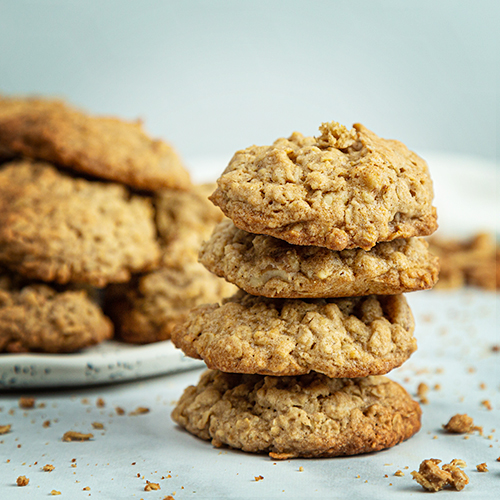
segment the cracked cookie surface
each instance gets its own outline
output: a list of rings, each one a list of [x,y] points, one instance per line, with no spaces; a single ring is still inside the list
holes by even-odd
[[[145,271],[155,267],[159,258],[159,247],[157,242],[151,203],[145,198],[131,195],[125,187],[117,184],[95,182],[70,177],[48,164],[23,161],[4,164],[0,170],[0,260],[6,267],[30,278],[56,282],[63,284],[70,282],[87,283],[97,287],[102,287],[111,282],[124,282],[129,280],[132,272]]]
[[[214,447],[225,445],[248,452],[265,452],[275,459],[284,459],[296,457],[328,457],[366,453],[391,447],[410,437],[420,429],[420,407],[400,385],[385,377],[369,377],[357,379],[331,378],[315,373],[298,377],[278,377],[232,374],[209,370],[203,374],[197,386],[190,386],[184,392],[172,414],[172,418],[189,432],[205,440],[211,440]]]
[[[400,365],[416,350],[416,341],[413,336],[414,324],[413,316],[404,296],[376,296],[336,299],[271,299],[253,296],[241,291],[221,304],[206,304],[191,310],[186,321],[175,328],[172,335],[173,342],[188,356],[204,360],[208,367],[226,372],[282,376],[300,375],[315,371],[331,377],[358,377],[383,374]]]
[[[151,139],[143,130],[140,121],[130,122],[115,118],[91,116],[58,100],[30,98],[0,98],[0,145],[12,154],[50,162],[83,173],[110,180],[117,181],[138,189],[155,191],[167,187],[186,189],[190,184],[189,174],[174,149],[164,141]]]
[[[427,243],[421,238],[402,239],[379,243],[369,251],[358,249],[335,251],[322,247],[292,245],[282,240],[266,235],[256,235],[239,229],[228,219],[217,225],[209,240],[203,244],[200,254],[200,261],[206,268],[251,294],[275,298],[301,298],[346,297],[375,294],[392,295],[431,288],[437,281],[439,269],[438,259],[429,253]]]
[[[46,285],[27,282],[0,269],[0,352],[23,352],[32,351],[56,353],[61,352],[72,352],[99,343],[112,337],[113,327],[111,322],[102,312],[96,303],[82,290],[74,290],[58,291]]]
[[[382,139],[362,125],[356,123],[351,131],[334,121],[320,126],[321,135],[317,138],[306,137],[296,132],[288,139],[280,138],[271,146],[253,146],[237,152],[217,182],[217,188],[210,198],[239,228],[252,233],[267,234],[296,245],[322,246],[335,250],[358,247],[368,250],[378,242],[431,234],[437,228],[436,213],[432,205],[433,189],[426,162],[397,141]]]

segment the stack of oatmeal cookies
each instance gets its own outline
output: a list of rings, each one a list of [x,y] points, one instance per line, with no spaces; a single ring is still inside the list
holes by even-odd
[[[169,338],[172,327],[192,307],[204,302],[217,300],[231,292],[232,286],[208,272],[197,261],[197,251],[203,237],[199,227],[209,232],[222,218],[222,212],[207,201],[207,186],[193,186],[188,173],[174,149],[165,142],[148,137],[139,122],[127,122],[115,118],[93,117],[58,100],[0,97],[0,352],[72,352],[113,337],[114,325],[101,309],[109,309],[125,340],[143,343]],[[155,307],[142,306],[149,300]]]
[[[416,348],[413,316],[402,293],[431,288],[438,279],[438,260],[429,253],[427,243],[419,237],[429,235],[437,228],[431,181],[426,163],[398,141],[382,139],[358,123],[351,131],[334,122],[321,125],[319,137],[305,137],[298,132],[269,146],[247,148],[236,153],[220,178],[211,199],[231,220],[221,221],[201,250],[200,261],[215,274],[238,286],[241,290],[220,304],[197,306],[173,332],[172,341],[189,356],[203,359],[211,370],[204,373],[198,385],[187,388],[173,412],[173,419],[192,433],[218,446],[225,445],[251,452],[268,452],[272,458],[339,456],[375,451],[398,444],[419,430],[421,410],[401,386],[382,375],[406,361]]]

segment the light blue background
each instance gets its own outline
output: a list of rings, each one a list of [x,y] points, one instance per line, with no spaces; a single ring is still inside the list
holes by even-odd
[[[416,151],[438,151],[479,156],[491,160],[498,158],[500,0],[479,0],[235,1],[223,0],[135,1],[103,0],[0,0],[0,91],[4,93],[34,93],[61,96],[93,112],[145,119],[147,130],[172,142],[186,160],[212,156],[229,160],[235,150],[254,144],[267,144],[296,130],[315,136],[320,122],[334,120],[350,125],[358,120],[382,136],[400,139]]]

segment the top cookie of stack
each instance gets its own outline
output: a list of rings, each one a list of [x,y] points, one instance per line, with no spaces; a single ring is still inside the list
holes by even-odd
[[[433,195],[431,179],[425,162],[400,142],[380,138],[360,124],[355,124],[351,131],[334,121],[320,126],[321,136],[314,138],[295,133],[288,139],[278,139],[272,146],[252,147],[237,152],[218,181],[218,187],[211,199],[241,229],[254,233],[271,235],[296,245],[311,245],[340,250],[359,247],[368,250],[379,242],[414,236],[427,236],[437,229],[436,212],[431,204]]]
[[[91,287],[101,288],[111,283],[127,283],[133,274],[156,269],[160,263],[161,251],[157,236],[151,194],[165,189],[186,190],[192,188],[189,175],[175,151],[166,142],[151,139],[143,130],[139,122],[132,123],[114,118],[90,116],[57,100],[0,97],[0,274],[7,276],[11,285],[3,287],[0,302],[0,350],[21,351],[28,349],[55,352],[72,351],[111,337],[113,328],[96,303],[97,295]],[[74,315],[74,305],[78,301],[79,315]],[[91,331],[81,334],[86,324]]]

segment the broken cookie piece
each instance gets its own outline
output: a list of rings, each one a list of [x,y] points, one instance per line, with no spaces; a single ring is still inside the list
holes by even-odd
[[[429,491],[435,492],[439,491],[448,485],[458,491],[462,490],[469,481],[467,475],[460,469],[467,465],[463,460],[457,459],[452,460],[449,464],[445,464],[440,468],[438,464],[442,461],[438,459],[427,459],[420,464],[419,471],[412,471],[411,473],[414,479],[425,489]]]
[[[470,417],[466,414],[457,414],[450,418],[449,422],[442,427],[448,432],[451,433],[463,434],[466,433],[471,433],[474,431],[478,431],[482,436],[483,430],[481,426],[475,426],[472,417]]]

